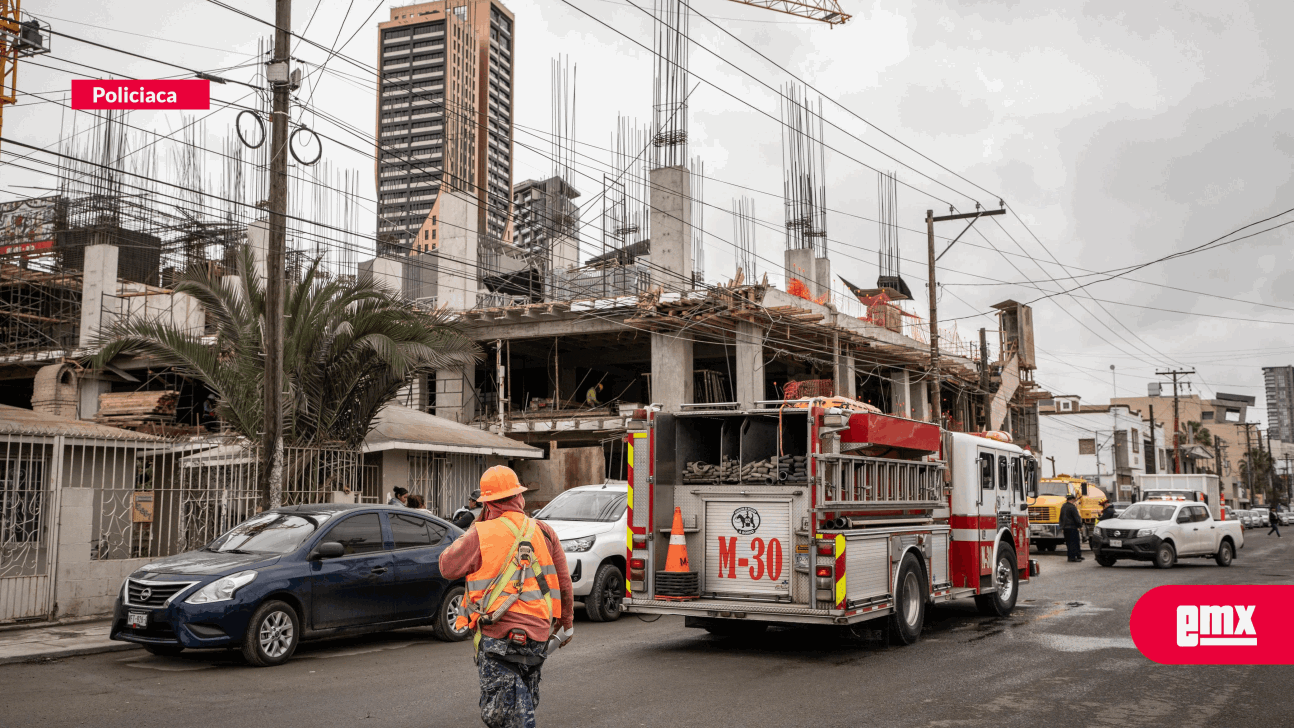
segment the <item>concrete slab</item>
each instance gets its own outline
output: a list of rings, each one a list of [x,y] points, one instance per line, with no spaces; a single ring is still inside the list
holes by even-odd
[[[136,649],[140,646],[135,644],[111,641],[109,637],[111,621],[106,619],[100,621],[39,627],[0,632],[0,665],[22,662],[37,659],[52,659]]]

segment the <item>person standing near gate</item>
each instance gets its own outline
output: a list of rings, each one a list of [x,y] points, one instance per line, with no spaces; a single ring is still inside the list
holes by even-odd
[[[558,636],[563,647],[573,638],[573,592],[564,552],[556,534],[549,525],[525,516],[524,488],[513,469],[494,465],[482,475],[478,499],[483,510],[464,535],[442,553],[439,563],[442,575],[450,579],[465,577],[467,591],[455,628],[472,627],[481,689],[480,705],[483,722],[491,728],[534,728],[540,676],[550,637]]]
[[[1081,516],[1075,504],[1075,495],[1071,492],[1067,497],[1066,502],[1061,508],[1059,516],[1059,525],[1063,532],[1065,537],[1068,558],[1068,562],[1078,562],[1084,560],[1081,551],[1081,543],[1079,534],[1083,524]]]

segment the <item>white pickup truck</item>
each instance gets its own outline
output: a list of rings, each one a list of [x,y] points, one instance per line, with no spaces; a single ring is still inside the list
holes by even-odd
[[[1144,501],[1131,506],[1115,519],[1101,521],[1092,536],[1091,543],[1098,565],[1109,567],[1121,559],[1152,561],[1157,568],[1171,568],[1179,558],[1194,557],[1213,558],[1219,566],[1229,566],[1244,542],[1243,528],[1237,520],[1214,520],[1206,505],[1186,501]]]

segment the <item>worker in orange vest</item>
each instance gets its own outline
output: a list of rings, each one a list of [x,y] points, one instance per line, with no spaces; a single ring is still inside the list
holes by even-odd
[[[541,669],[552,637],[560,647],[570,643],[573,633],[573,592],[565,556],[556,533],[546,524],[525,516],[524,488],[513,469],[494,465],[483,474],[480,483],[481,514],[468,530],[442,553],[439,562],[442,575],[452,580],[466,576],[466,595],[455,628],[472,627],[481,689],[480,704],[483,722],[492,728],[534,728]]]

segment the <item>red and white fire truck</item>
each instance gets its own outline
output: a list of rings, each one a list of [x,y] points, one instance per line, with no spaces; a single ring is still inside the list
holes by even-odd
[[[1029,560],[1027,496],[1036,494],[1039,470],[1036,458],[1003,435],[944,432],[936,425],[877,413],[849,401],[821,399],[762,403],[758,409],[740,411],[692,404],[675,413],[637,411],[629,434],[629,522],[625,610],[633,613],[683,615],[687,625],[721,633],[756,631],[772,623],[851,625],[888,617],[891,640],[908,645],[920,636],[927,604],[972,597],[982,612],[1005,617],[1015,607],[1020,582],[1038,574],[1037,562]],[[675,507],[680,508],[691,574],[664,573]]]

